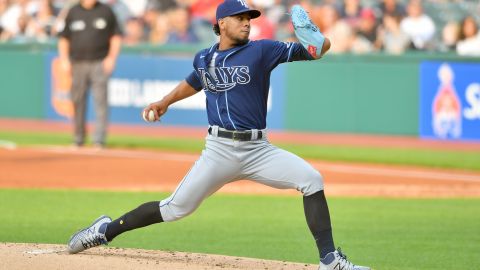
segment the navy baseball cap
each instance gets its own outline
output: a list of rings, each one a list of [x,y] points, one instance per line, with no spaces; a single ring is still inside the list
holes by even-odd
[[[246,3],[246,0],[225,0],[224,2],[217,7],[216,14],[216,18],[217,22],[218,20],[226,17],[235,15],[243,13],[249,13],[252,19],[259,17],[262,13],[259,11],[254,9],[250,9]]]

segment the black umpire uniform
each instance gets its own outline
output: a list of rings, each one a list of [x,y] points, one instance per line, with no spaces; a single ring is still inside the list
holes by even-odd
[[[108,121],[108,81],[115,64],[121,45],[121,30],[113,11],[109,6],[94,0],[81,0],[79,4],[74,5],[69,11],[65,21],[65,26],[60,35],[58,47],[62,66],[72,72],[72,83],[71,96],[74,106],[74,138],[76,146],[81,146],[85,143],[86,129],[86,110],[88,91],[91,88],[94,99],[96,120],[95,131],[93,135],[93,142],[98,148],[105,145]]]

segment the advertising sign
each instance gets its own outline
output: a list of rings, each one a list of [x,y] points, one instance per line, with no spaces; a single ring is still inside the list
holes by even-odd
[[[143,108],[150,103],[159,100],[168,93],[193,70],[192,57],[177,57],[130,55],[122,55],[118,58],[116,68],[109,82],[108,92],[110,115],[110,121],[114,123],[132,124],[139,124],[144,123],[141,114]],[[48,56],[50,65],[46,89],[47,93],[47,117],[54,120],[71,119],[73,111],[69,95],[71,80],[59,67],[56,55],[52,54]],[[160,124],[169,125],[208,126],[206,112],[205,95],[202,90],[198,94],[173,104],[162,118]],[[269,128],[278,129],[283,129],[284,95],[285,89],[284,68],[280,66],[272,73],[267,120]],[[88,121],[94,121],[94,108],[91,92],[87,112]]]
[[[474,63],[450,63],[432,62],[428,61],[421,64],[420,73],[420,96],[419,125],[420,136],[426,138],[432,138],[448,140],[480,140],[480,64]]]

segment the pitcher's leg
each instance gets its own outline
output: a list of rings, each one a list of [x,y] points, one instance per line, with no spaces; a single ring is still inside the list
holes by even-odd
[[[214,142],[207,142],[207,150],[203,151],[201,157],[195,163],[171,196],[164,200],[145,203],[133,210],[123,215],[119,218],[109,223],[106,229],[105,236],[108,241],[112,241],[116,236],[127,231],[166,221],[172,221],[177,220],[191,213],[199,206],[202,201],[226,183],[237,177],[239,171],[239,167],[238,163],[231,159],[228,154],[222,153],[222,149],[218,148]]]
[[[110,242],[117,236],[122,233],[135,229],[147,226],[153,224],[163,222],[163,219],[160,213],[159,208],[159,201],[152,201],[141,205],[135,209],[125,214],[119,218],[109,223],[107,226],[105,234],[106,239]]]
[[[102,62],[100,61],[92,64],[92,71],[91,75],[92,85],[92,91],[94,99],[96,120],[95,123],[95,130],[93,136],[93,142],[98,145],[104,145],[106,141],[106,137],[108,125],[108,84],[109,74],[104,73]]]
[[[167,198],[161,201],[160,206],[161,213],[164,221],[174,221],[186,216],[191,213],[199,206],[202,201],[227,183],[236,180],[240,177],[241,169],[241,164],[235,157],[233,144],[224,140],[215,138],[211,136],[207,136],[206,143],[206,147],[201,156],[196,162],[178,186],[174,193]]]
[[[334,251],[335,247],[333,238],[332,231],[330,216],[327,202],[325,196],[324,191],[322,190],[311,195],[303,197],[304,211],[307,223],[310,230],[315,240],[319,253],[319,257],[323,258],[329,253]]]
[[[323,188],[323,179],[319,172],[304,160],[297,156],[287,151],[278,148],[272,145],[269,145],[254,154],[252,160],[249,165],[252,180],[277,188],[295,188],[303,193],[304,212],[308,226],[316,242],[321,259],[329,253],[335,250],[333,238],[329,211]]]
[[[190,170],[172,194],[167,198],[160,202],[160,210],[164,221],[174,221],[182,218],[192,213],[200,205],[203,200],[218,190],[224,185],[237,177],[239,171],[239,167],[238,163],[226,160],[222,160],[220,156],[213,157],[204,151],[199,159]]]
[[[266,147],[259,147],[260,150],[256,151],[250,156],[244,172],[249,176],[248,178],[255,181],[275,188],[284,189],[295,189],[301,192],[306,196],[311,195],[323,189],[323,178],[320,173],[304,160],[297,156],[289,152],[269,144],[265,141]]]

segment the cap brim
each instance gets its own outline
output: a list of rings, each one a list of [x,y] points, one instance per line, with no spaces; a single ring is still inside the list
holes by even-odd
[[[257,17],[261,16],[261,12],[258,10],[251,9],[246,11],[241,11],[230,15],[228,16],[232,16],[245,13],[249,13],[251,18],[252,19],[259,18]]]

